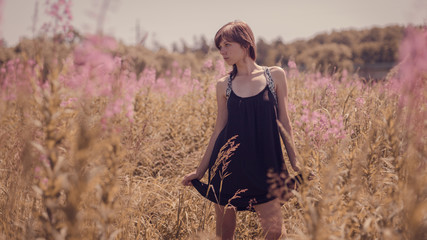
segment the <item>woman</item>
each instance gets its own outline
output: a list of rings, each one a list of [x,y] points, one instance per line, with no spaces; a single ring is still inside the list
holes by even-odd
[[[202,195],[215,203],[216,219],[216,236],[225,239],[233,239],[236,223],[236,211],[247,210],[257,211],[266,239],[278,239],[282,234],[282,223],[281,206],[278,198],[270,194],[269,173],[289,175],[284,163],[279,134],[282,136],[292,168],[299,173],[293,146],[293,139],[291,126],[287,111],[287,89],[285,73],[282,68],[276,67],[266,68],[256,64],[256,47],[253,34],[250,28],[245,22],[235,21],[225,25],[216,33],[215,43],[226,63],[233,66],[231,73],[217,82],[216,88],[218,112],[214,130],[205,153],[196,171],[185,176],[182,182],[185,186],[193,185]],[[209,168],[209,184],[204,184],[199,181]],[[288,134],[278,130],[280,124]]]

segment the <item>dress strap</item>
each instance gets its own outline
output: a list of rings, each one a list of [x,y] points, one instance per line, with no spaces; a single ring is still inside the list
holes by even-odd
[[[227,101],[231,93],[232,88],[231,87],[231,78],[229,75],[227,82],[228,80],[226,92],[226,95]]]
[[[268,86],[270,91],[273,95],[275,99],[275,103],[277,104],[278,103],[277,99],[277,95],[276,94],[274,81],[271,75],[270,71],[268,67],[263,67],[265,68],[265,72],[267,83]]]

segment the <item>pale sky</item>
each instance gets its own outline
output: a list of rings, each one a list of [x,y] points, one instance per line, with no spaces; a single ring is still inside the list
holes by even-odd
[[[297,39],[307,39],[318,33],[351,28],[362,29],[374,26],[385,26],[393,24],[406,25],[410,23],[415,24],[427,24],[427,0],[281,0],[266,0],[262,1],[240,0],[215,0],[211,1],[199,0],[109,0],[110,3],[103,26],[103,32],[112,35],[128,44],[134,44],[136,40],[136,23],[139,22],[141,33],[148,33],[147,45],[150,47],[154,39],[169,48],[173,41],[179,43],[182,38],[192,46],[194,36],[205,35],[210,42],[219,28],[228,22],[238,19],[245,21],[250,25],[257,39],[261,37],[267,41],[271,41],[279,37],[287,43]],[[31,29],[35,3],[39,1],[39,17],[36,25],[38,29],[46,19],[42,17],[43,13],[45,0],[0,0],[3,4],[1,11],[0,31],[9,46],[15,45],[21,36],[32,37]],[[99,14],[103,0],[72,0],[73,26],[84,33],[94,33],[96,28],[96,19],[89,16]]]

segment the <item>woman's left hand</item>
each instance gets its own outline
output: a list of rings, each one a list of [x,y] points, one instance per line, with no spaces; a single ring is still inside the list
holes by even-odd
[[[196,179],[200,180],[203,176],[204,175],[202,175],[196,171],[192,172],[186,175],[182,181],[182,184],[185,186],[191,186],[192,184],[191,185],[191,180]]]

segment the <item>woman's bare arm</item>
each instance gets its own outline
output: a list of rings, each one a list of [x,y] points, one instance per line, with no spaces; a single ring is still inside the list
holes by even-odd
[[[282,127],[283,129],[279,131],[284,142],[285,146],[291,165],[294,170],[298,172],[300,170],[297,165],[296,154],[296,150],[294,146],[294,142],[293,133],[288,113],[287,109],[288,103],[288,94],[286,74],[282,68],[278,67],[272,67],[271,70],[272,77],[275,83],[278,103],[278,112],[279,128]]]
[[[216,140],[219,134],[225,126],[228,118],[227,105],[226,94],[225,96],[227,85],[227,78],[219,80],[216,87],[217,103],[217,117],[213,133],[211,137],[204,155],[197,169],[197,173],[198,172],[203,176],[208,167],[209,162],[213,149]]]
[[[227,122],[228,117],[227,106],[226,91],[228,82],[227,81],[227,76],[217,81],[216,87],[217,107],[217,117],[214,129],[206,150],[195,172],[190,173],[184,177],[183,184],[189,186],[192,179],[201,179],[204,175],[208,167],[210,158],[212,154],[213,148],[216,140],[219,134],[225,126]]]

